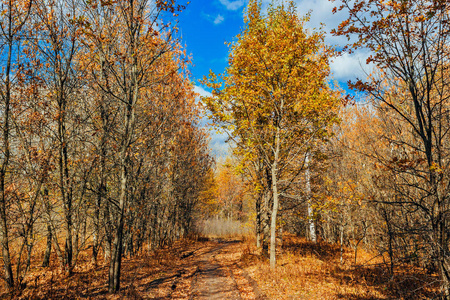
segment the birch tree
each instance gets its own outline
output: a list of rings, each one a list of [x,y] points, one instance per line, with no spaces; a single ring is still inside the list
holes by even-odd
[[[313,146],[313,141],[327,138],[327,127],[337,120],[334,112],[338,102],[338,98],[326,83],[329,72],[329,60],[334,51],[323,44],[324,33],[304,30],[307,17],[299,19],[294,3],[277,5],[273,3],[269,6],[267,15],[262,14],[260,1],[250,1],[245,18],[246,27],[231,46],[231,52],[229,56],[229,65],[224,74],[218,76],[212,73],[204,81],[212,90],[212,97],[203,98],[214,122],[228,131],[232,139],[239,141],[248,151],[245,159],[257,160],[260,155],[268,169],[270,177],[268,181],[272,201],[270,212],[270,264],[273,269],[276,265],[275,250],[277,218],[282,198],[299,196],[289,194],[292,183],[297,182],[304,165],[305,155]]]

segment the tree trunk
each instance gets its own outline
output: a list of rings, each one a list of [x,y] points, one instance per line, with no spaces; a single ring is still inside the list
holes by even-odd
[[[46,249],[44,255],[43,264],[42,262],[42,267],[48,267],[50,262],[50,258],[52,245],[52,233],[51,226],[49,225],[47,225],[47,242]]]
[[[262,242],[263,254],[269,256],[269,249],[270,227],[270,223],[269,225],[270,218],[269,214],[270,212],[269,208],[270,204],[270,193],[267,189],[264,193],[264,206],[262,212],[261,211],[262,217],[262,231],[263,235],[262,238]]]
[[[1,236],[2,256],[5,274],[4,275],[5,280],[9,288],[12,288],[14,285],[13,273],[12,268],[10,257],[8,232],[6,212],[6,206],[5,183],[5,173],[1,171],[0,176],[0,183],[1,201],[0,205],[1,231]]]
[[[93,238],[92,255],[93,255],[92,259],[95,266],[97,263],[97,258],[100,247],[101,237],[100,213],[102,202],[102,200],[105,196],[106,192],[105,175],[104,175],[106,167],[105,168],[106,162],[105,160],[106,152],[103,138],[102,137],[102,152],[100,162],[100,183],[97,191],[97,195],[95,208],[94,213],[94,229]]]
[[[121,181],[120,191],[118,224],[115,235],[113,244],[110,262],[109,275],[109,292],[115,292],[119,291],[120,287],[120,275],[123,244],[124,213],[125,207],[126,194],[127,176],[126,163],[126,159],[123,159],[122,162],[121,173],[120,177]]]
[[[100,142],[100,168],[99,173],[100,181],[97,192],[97,196],[95,209],[94,214],[94,229],[93,246],[92,250],[93,254],[93,261],[96,266],[97,263],[97,258],[100,245],[101,226],[100,225],[100,212],[103,198],[106,197],[106,180],[105,176],[106,170],[106,163],[107,147],[106,147],[108,127],[108,114],[105,102],[107,98],[102,93],[99,106],[100,110],[100,114],[102,134]],[[101,66],[102,72],[100,73],[101,77],[101,80],[104,80],[104,74],[106,73],[105,66],[105,61],[103,57],[101,57]]]
[[[272,169],[272,180],[273,202],[273,206],[271,215],[270,232],[270,266],[272,269],[276,267],[276,224],[278,209],[279,202],[277,184],[277,178],[276,174],[277,170],[277,164],[275,163]]]
[[[311,201],[312,200],[311,183],[310,159],[310,153],[309,151],[306,153],[305,164],[306,169],[305,174],[306,188],[307,202],[308,223],[309,227],[309,236],[311,241],[315,243],[316,243],[317,240],[314,219],[314,213]]]
[[[258,193],[258,196],[256,200],[256,245],[258,249],[261,248],[261,233],[262,229],[261,218],[261,209],[262,193]]]
[[[69,179],[69,169],[67,132],[66,127],[67,101],[64,89],[65,82],[60,73],[62,70],[56,70],[58,76],[57,83],[58,123],[59,154],[58,160],[59,170],[59,180],[61,199],[64,209],[66,237],[65,241],[64,262],[64,267],[69,274],[71,274],[72,270],[73,247],[72,240],[72,229],[73,225],[72,216],[72,194]]]
[[[137,103],[138,95],[138,88],[136,84],[137,72],[136,70],[137,62],[134,63],[132,72],[131,85],[133,88],[133,92],[129,95],[128,102],[125,109],[126,109],[124,129],[120,154],[121,160],[120,187],[120,192],[118,214],[118,222],[116,230],[116,234],[114,240],[111,258],[109,277],[109,292],[117,292],[120,288],[120,274],[123,245],[124,214],[126,205],[127,195],[128,172],[127,170],[129,161],[128,152],[132,137],[132,133],[135,115],[134,108],[135,103]]]
[[[278,185],[278,163],[280,148],[280,129],[277,125],[277,129],[275,139],[275,144],[274,159],[271,170],[272,188],[273,203],[271,216],[270,233],[270,266],[273,270],[276,266],[276,226],[278,210],[279,204]]]
[[[445,220],[442,220],[437,222],[433,229],[433,238],[435,242],[434,248],[437,255],[437,261],[441,282],[440,286],[441,286],[442,299],[450,300],[450,263],[449,248],[447,236],[447,228]]]
[[[0,239],[2,250],[2,256],[4,268],[4,278],[9,288],[14,287],[14,281],[11,263],[9,245],[9,237],[7,223],[6,200],[7,202],[6,189],[6,175],[9,164],[10,154],[10,145],[9,141],[10,133],[11,86],[10,77],[11,70],[12,44],[13,42],[12,27],[13,18],[12,13],[12,2],[10,0],[8,8],[9,15],[8,18],[8,53],[5,74],[5,90],[2,98],[4,102],[3,117],[3,141],[2,154],[3,158],[0,173],[0,231]]]
[[[450,273],[449,275],[450,269],[450,265],[448,259],[449,258],[441,258],[439,262],[439,271],[441,279],[441,288],[442,298],[448,300],[450,299]]]

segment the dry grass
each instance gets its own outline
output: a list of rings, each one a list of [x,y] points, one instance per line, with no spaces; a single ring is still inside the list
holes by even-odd
[[[197,225],[199,231],[202,235],[210,237],[212,236],[217,237],[240,237],[247,234],[252,233],[251,228],[246,225],[246,224],[239,221],[233,220],[229,220],[220,218],[218,219],[212,219],[204,220]]]
[[[349,249],[345,249],[343,265],[339,262],[340,250],[338,246],[321,242],[314,244],[300,238],[290,236],[285,239],[282,254],[278,256],[277,267],[275,271],[271,270],[267,259],[260,255],[254,248],[242,257],[242,264],[244,268],[257,282],[263,293],[270,299],[351,299],[358,300],[381,299],[429,299],[436,296],[438,289],[438,283],[435,276],[428,275],[411,267],[402,267],[391,277],[383,263],[382,258],[374,258],[372,254],[363,250],[358,250],[357,264],[349,263],[354,261],[354,252]]]

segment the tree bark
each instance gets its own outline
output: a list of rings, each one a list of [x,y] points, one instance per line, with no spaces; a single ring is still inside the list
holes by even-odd
[[[110,263],[109,276],[109,292],[113,293],[119,291],[120,287],[120,275],[123,244],[124,215],[127,195],[127,181],[128,177],[127,170],[128,157],[127,156],[130,130],[131,128],[132,105],[127,105],[127,111],[125,123],[125,139],[124,137],[121,153],[121,157],[120,190],[118,213],[118,218],[116,232],[114,239]]]
[[[100,181],[97,192],[97,196],[95,208],[94,213],[94,231],[92,251],[92,259],[95,265],[97,264],[97,258],[100,247],[101,238],[100,237],[101,233],[100,216],[101,207],[104,197],[106,197],[106,180],[105,176],[106,170],[106,154],[107,156],[106,142],[108,127],[107,114],[104,102],[106,97],[102,96],[100,107],[100,114],[102,125],[102,136],[100,142],[100,168],[99,173]],[[102,59],[102,67],[104,70],[104,62]]]
[[[6,201],[7,201],[6,188],[6,175],[9,164],[10,154],[10,144],[9,140],[10,136],[10,118],[11,84],[10,80],[13,39],[12,26],[13,19],[12,12],[12,2],[9,0],[8,21],[8,37],[7,35],[8,50],[5,74],[5,91],[1,94],[4,101],[3,124],[3,158],[0,173],[0,221],[2,256],[4,268],[4,278],[9,288],[14,287],[14,281],[11,263],[9,245],[9,238],[7,222]]]
[[[274,159],[271,170],[272,188],[273,204],[271,216],[270,235],[270,266],[273,270],[276,266],[276,226],[278,209],[279,205],[278,182],[278,163],[280,148],[280,129],[277,125],[275,140],[275,144]]]
[[[132,139],[135,114],[135,104],[137,103],[139,90],[137,84],[137,67],[136,54],[134,60],[132,67],[131,78],[131,91],[128,97],[125,109],[124,131],[121,143],[122,143],[120,152],[121,162],[120,185],[120,190],[118,214],[118,222],[113,245],[113,252],[111,256],[109,279],[109,292],[117,292],[120,288],[120,274],[123,245],[123,238],[124,218],[127,196],[128,170],[127,170],[129,162],[129,149]],[[134,48],[135,50],[134,38],[131,42],[132,48],[131,53],[135,54]]]
[[[42,262],[42,267],[48,267],[50,262],[50,258],[52,246],[52,233],[51,226],[49,225],[47,225],[47,237],[46,249],[44,255],[43,264]]]
[[[261,248],[261,233],[262,229],[261,218],[261,209],[262,193],[258,193],[258,194],[255,205],[256,205],[256,245],[258,249]]]
[[[309,151],[306,153],[305,164],[306,169],[305,174],[305,179],[307,202],[308,223],[309,227],[309,236],[311,241],[315,243],[317,242],[317,240],[314,219],[314,213],[311,201],[312,200],[311,183],[310,159],[310,153]]]

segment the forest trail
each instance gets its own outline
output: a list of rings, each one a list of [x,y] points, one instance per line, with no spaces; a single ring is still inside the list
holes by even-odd
[[[217,246],[212,248],[209,252],[199,256],[194,262],[198,266],[191,284],[191,293],[189,299],[205,299],[218,299],[216,300],[225,299],[242,299],[241,297],[235,280],[232,271],[225,266],[220,264],[220,263],[216,258],[217,254],[232,242],[219,242]]]
[[[19,294],[14,295],[13,299],[77,299],[81,298],[114,300],[125,299],[150,299],[167,300],[171,299],[196,300],[218,299],[241,300],[265,299],[261,294],[256,283],[244,269],[241,260],[243,256],[249,253],[248,244],[239,240],[221,239],[204,239],[200,241],[186,239],[177,241],[170,246],[162,248],[130,258],[124,258],[122,274],[122,287],[120,292],[116,294],[107,293],[108,263],[104,262],[97,267],[90,264],[90,258],[86,254],[71,277],[62,276],[56,260],[49,269],[43,269],[38,266],[34,267],[37,271],[30,273],[26,280],[27,288]],[[0,289],[0,299],[6,298],[7,294]]]
[[[235,240],[231,240],[214,239],[202,244],[201,242],[200,247],[191,248],[180,253],[180,260],[173,263],[166,271],[167,276],[154,280],[150,283],[151,289],[147,290],[150,293],[143,297],[149,299],[165,299],[214,300],[227,299],[231,300],[250,299],[263,299],[256,284],[243,269],[239,267],[238,263],[242,253],[242,242]],[[153,294],[155,291],[159,291],[158,295]]]

